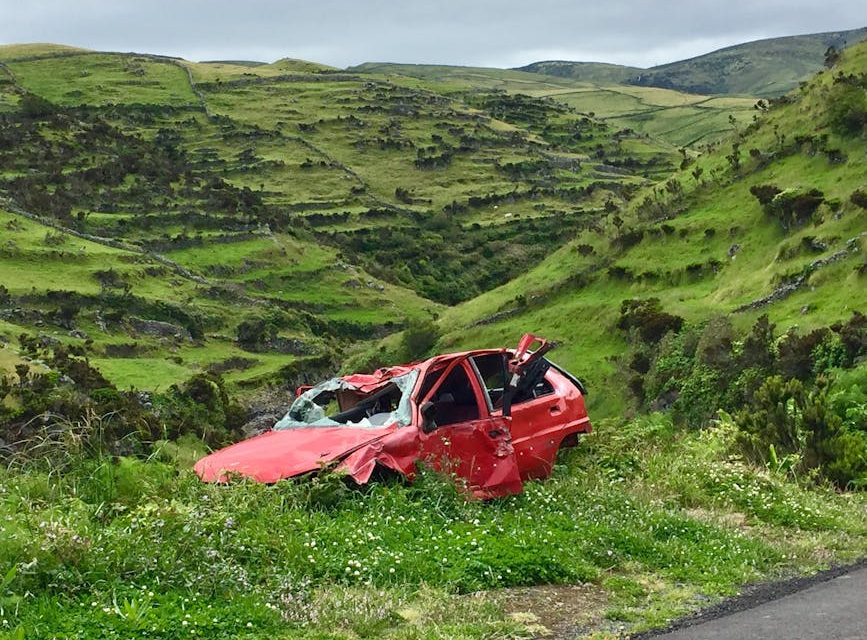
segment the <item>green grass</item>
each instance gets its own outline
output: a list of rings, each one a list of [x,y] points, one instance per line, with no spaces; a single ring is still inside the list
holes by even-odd
[[[142,250],[114,249],[0,210],[0,282],[13,297],[1,323],[0,369],[7,372],[21,361],[17,336],[27,332],[86,349],[90,361],[121,389],[164,390],[198,372],[221,366],[231,390],[260,388],[304,367],[303,356],[243,350],[234,339],[239,322],[261,317],[277,323],[279,336],[302,340],[314,359],[347,353],[351,343],[397,329],[407,320],[436,317],[444,333],[435,350],[511,345],[527,330],[561,342],[552,358],[589,383],[588,407],[596,432],[560,458],[550,481],[527,483],[525,494],[486,504],[468,502],[450,481],[425,472],[413,486],[388,481],[357,491],[330,476],[266,486],[243,482],[219,487],[201,484],[189,470],[202,448],[196,441],[162,444],[146,459],[84,456],[73,437],[54,455],[0,472],[0,638],[42,637],[385,638],[527,638],[549,623],[532,599],[511,588],[586,583],[593,593],[586,612],[596,638],[658,626],[757,580],[773,579],[863,557],[867,553],[864,493],[845,494],[744,463],[734,446],[734,427],[726,417],[702,431],[681,431],[663,414],[631,420],[620,358],[629,346],[616,325],[622,299],[659,297],[665,309],[697,324],[722,313],[743,331],[765,310],[781,330],[825,326],[867,306],[859,251],[817,271],[800,291],[759,311],[733,312],[865,232],[865,213],[848,199],[864,182],[864,138],[840,136],[826,127],[831,74],[822,74],[790,104],[758,115],[750,98],[709,98],[653,88],[598,85],[514,71],[384,65],[332,76],[305,62],[195,64],[43,47],[0,48],[18,83],[0,85],[0,109],[15,109],[22,88],[63,105],[92,104],[30,129],[0,178],[52,175],[51,153],[64,156],[63,176],[111,165],[136,139],[140,151],[166,172],[175,149],[188,160],[168,185],[132,174],[80,194],[70,226],[136,243]],[[543,258],[463,304],[445,308],[398,284],[399,267],[444,262],[474,232],[544,234],[547,225],[574,222],[585,227],[546,245]],[[748,188],[764,183],[822,189],[826,200],[812,223],[787,232],[761,210]],[[352,254],[349,234],[386,239],[393,227],[431,242],[389,271],[389,246]],[[200,329],[197,339],[163,338],[132,330],[130,315]],[[423,170],[414,164],[420,148],[457,149],[448,166]],[[676,145],[717,146],[668,178],[668,168],[684,160]],[[497,258],[519,259],[534,248],[517,240],[493,243]],[[235,193],[218,180],[253,191],[247,204],[216,206],[211,201]],[[867,47],[849,49],[840,71],[863,73]],[[452,262],[468,269],[500,264],[481,251]],[[68,299],[81,302],[73,333],[58,320]],[[129,293],[100,283],[95,272],[110,270],[129,283]],[[716,144],[716,135],[740,135],[741,167],[730,168],[731,138]],[[620,176],[609,165],[631,158],[650,164]],[[644,233],[640,241],[622,250],[614,238],[628,231]],[[180,65],[187,65],[208,106],[206,115]],[[828,140],[791,148],[793,137],[826,134]],[[157,260],[151,249],[193,272],[191,277]],[[501,167],[523,165],[544,170],[510,174]],[[845,154],[846,162],[832,162],[820,146]],[[411,190],[411,203],[398,198],[397,187]],[[383,345],[394,347],[402,338],[392,333]],[[813,251],[809,237],[827,245]]]
[[[0,569],[19,568],[4,598],[31,592],[38,595],[21,598],[15,611],[5,612],[7,630],[20,626],[30,638],[50,637],[78,630],[114,638],[138,632],[163,639],[194,630],[209,637],[353,637],[482,638],[498,633],[523,637],[521,617],[509,618],[493,588],[544,583],[592,582],[608,598],[596,614],[638,631],[696,608],[697,594],[714,598],[733,593],[744,583],[817,568],[863,555],[866,529],[862,495],[841,495],[822,489],[810,490],[729,458],[732,431],[727,427],[694,434],[675,433],[667,420],[658,416],[625,425],[604,422],[583,446],[563,457],[552,481],[527,484],[524,495],[488,504],[466,501],[448,482],[426,474],[413,487],[381,483],[358,493],[327,477],[314,484],[286,482],[269,487],[244,483],[221,488],[199,483],[184,467],[192,452],[169,445],[154,461],[78,462],[64,475],[4,471],[0,504],[6,543],[0,553]]]
[[[175,106],[198,104],[184,70],[170,62],[154,60],[150,58],[117,54],[82,53],[75,55],[61,55],[33,60],[19,61],[12,60],[6,63],[20,84],[26,89],[60,105],[137,103],[170,105]]]
[[[185,343],[130,333],[123,325],[100,326],[97,316],[100,298],[106,294],[93,272],[111,269],[132,283],[132,293],[145,304],[156,305],[167,303],[200,313],[212,328],[221,324],[232,337],[236,325],[244,318],[263,314],[263,304],[248,302],[232,309],[207,295],[196,282],[177,277],[147,257],[64,234],[11,213],[0,211],[0,226],[5,230],[6,240],[0,251],[0,283],[14,296],[35,296],[32,304],[50,321],[35,331],[69,344],[82,344],[83,340],[70,337],[69,332],[49,320],[62,303],[52,301],[52,295],[67,291],[94,301],[75,318],[75,327],[93,341],[93,363],[120,388],[163,389],[215,364],[236,356],[250,359],[255,363],[243,371],[230,371],[225,375],[229,381],[247,380],[275,372],[293,359],[283,354],[253,354],[242,351],[229,339],[212,337],[196,343]],[[263,296],[262,301],[274,299],[296,302],[334,320],[373,326],[423,315],[438,306],[421,300],[413,293],[377,280],[356,267],[340,266],[333,250],[282,235],[169,252],[168,257],[198,273],[212,277],[211,267],[238,269],[236,274],[222,277],[222,284],[251,285],[251,294]],[[29,322],[13,319],[0,325],[0,331],[10,339],[29,329]],[[106,357],[105,349],[132,342],[139,348],[136,357]],[[11,370],[18,361],[14,342],[2,352],[2,370]],[[319,343],[306,328],[294,327],[292,335],[318,347]],[[263,294],[260,282],[271,287]],[[46,242],[46,234],[57,238]]]
[[[410,78],[418,79],[416,86],[428,86],[450,95],[477,91],[481,88],[502,90],[508,93],[550,98],[586,113],[591,113],[616,129],[628,128],[651,137],[658,151],[684,146],[691,147],[718,140],[732,129],[727,120],[730,115],[743,124],[752,118],[755,99],[746,96],[721,98],[686,93],[658,87],[637,87],[597,78],[569,78],[548,76],[516,70],[420,65],[366,64],[353,69],[366,73],[387,75],[393,82],[408,83]]]
[[[91,360],[92,364],[98,368],[108,380],[124,388],[144,389],[159,391],[164,391],[170,386],[184,381],[190,377],[191,372],[189,367],[177,364],[161,358],[136,357],[131,359],[109,358],[95,358]]]
[[[523,275],[464,304],[447,310],[440,323],[447,332],[440,345],[450,348],[515,343],[523,332],[530,330],[562,342],[556,358],[590,383],[590,406],[599,415],[618,415],[625,409],[610,360],[626,348],[625,336],[615,329],[620,301],[629,298],[660,297],[665,308],[697,323],[715,315],[731,315],[736,308],[771,293],[781,281],[801,272],[809,263],[845,249],[850,238],[861,247],[867,223],[864,210],[849,201],[851,193],[864,184],[864,138],[842,137],[826,127],[826,93],[832,79],[826,74],[820,75],[798,101],[770,112],[741,141],[742,167],[733,173],[724,156],[731,153],[730,142],[675,175],[685,194],[669,208],[668,218],[651,224],[640,209],[643,199],[666,202],[667,197],[649,189],[639,193],[621,214],[645,233],[640,243],[622,252],[610,243],[616,228],[607,226],[581,234]],[[760,310],[731,316],[737,326],[748,327],[761,312],[767,312],[781,331],[793,326],[809,329],[849,317],[853,310],[867,308],[863,276],[856,271],[861,263],[858,251],[850,251],[843,259],[812,274],[807,285],[789,297]],[[764,213],[748,188],[767,183],[788,187],[819,188],[830,203],[822,206],[812,222],[786,233],[778,222]],[[780,153],[782,131],[790,143],[797,136],[827,136],[827,148],[838,149],[848,158],[844,163],[832,163],[826,154],[813,152],[807,147]],[[806,237],[816,237],[828,247],[819,252],[801,252],[789,260],[779,257],[785,248],[798,248]],[[848,49],[842,70],[864,71],[866,47]],[[751,147],[776,156],[764,167],[746,153]],[[514,311],[506,319],[480,326],[475,323],[505,309]],[[625,267],[631,275],[625,279],[609,276],[609,266]],[[718,262],[693,276],[686,269],[692,265],[707,265],[711,259]],[[577,251],[579,245],[591,245],[595,253],[585,257]],[[698,165],[704,172],[698,181],[690,174]],[[728,252],[737,244],[733,259]]]

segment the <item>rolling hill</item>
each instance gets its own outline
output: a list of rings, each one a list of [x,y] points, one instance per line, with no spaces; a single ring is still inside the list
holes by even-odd
[[[531,270],[508,283],[444,312],[440,322],[445,333],[440,348],[511,343],[528,327],[564,344],[557,356],[563,364],[588,379],[592,403],[602,414],[621,414],[626,408],[623,381],[626,370],[618,355],[629,351],[628,335],[616,329],[623,300],[659,298],[666,309],[696,324],[724,315],[743,330],[765,312],[781,331],[794,327],[808,329],[845,319],[854,311],[867,309],[863,250],[867,235],[867,211],[858,195],[867,187],[863,125],[867,120],[867,100],[863,89],[867,66],[867,43],[847,48],[839,65],[814,77],[803,89],[780,100],[746,129],[737,132],[723,145],[676,172],[665,184],[644,189],[617,215],[621,220],[584,231]],[[820,194],[818,207],[808,221],[787,227],[764,210],[752,189],[767,185],[794,195],[816,189]],[[851,113],[845,96],[855,96]]]
[[[867,36],[867,28],[851,30],[772,38],[731,46],[689,59],[644,69],[603,63],[556,61],[536,62],[516,70],[568,78],[595,83],[615,83],[664,88],[691,93],[712,95],[727,94],[770,97],[784,94],[822,68],[826,50],[831,47],[841,50],[862,40]]]
[[[550,637],[619,638],[660,628],[754,584],[863,560],[867,547],[867,410],[867,203],[867,43],[862,43],[796,91],[737,112],[732,102],[655,88],[585,85],[540,74],[448,68],[340,71],[298,61],[201,63],[144,54],[104,53],[41,45],[0,49],[0,638],[307,638],[418,640]],[[469,501],[453,480],[423,467],[412,483],[384,477],[359,490],[325,467],[298,481],[203,483],[190,469],[203,452],[272,425],[298,385],[343,368],[360,371],[442,350],[513,344],[528,330],[561,342],[552,357],[588,382],[593,433],[561,453],[549,479],[525,481],[523,493],[491,502]],[[663,138],[691,126],[709,143],[681,149]],[[725,132],[688,119],[702,108],[725,120]],[[471,422],[473,437],[484,438],[490,422]],[[619,123],[661,127],[659,137]],[[557,410],[543,394],[539,410]]]
[[[384,74],[394,82],[401,83],[412,77],[443,94],[462,99],[484,90],[549,98],[592,116],[618,129],[628,129],[643,134],[664,145],[697,149],[715,141],[731,132],[733,117],[736,123],[746,124],[753,118],[756,99],[744,96],[702,96],[669,89],[636,86],[622,83],[625,77],[608,74],[595,75],[590,78],[571,78],[514,70],[472,67],[378,63],[367,63],[351,69],[356,72]]]
[[[690,321],[730,311],[768,294],[859,234],[864,215],[849,199],[861,182],[860,138],[841,136],[826,125],[833,76],[859,73],[864,47],[854,47],[839,66],[767,112],[735,102],[646,87],[603,87],[518,71],[408,65],[373,65],[342,71],[296,61],[191,63],[180,59],[33,45],[0,49],[0,189],[7,233],[0,264],[7,300],[3,315],[5,341],[15,351],[21,333],[80,346],[120,386],[156,387],[208,369],[251,387],[313,363],[334,362],[354,342],[395,332],[415,320],[435,317],[446,334],[441,347],[510,342],[529,326],[564,341],[563,363],[589,375],[593,387],[606,386],[616,374],[625,338],[611,329],[622,299],[654,294]],[[857,257],[848,254],[821,271],[836,275],[839,292],[828,285],[804,288],[769,309],[782,327],[839,319],[858,297],[858,277],[846,267]],[[817,188],[823,193],[821,227],[787,234],[763,213],[748,189],[762,180],[782,182],[781,188]],[[726,142],[698,159],[661,138],[674,132],[700,140],[709,133],[698,112],[712,113]],[[612,394],[593,399],[606,414],[623,408],[623,385],[612,384]],[[586,313],[595,318],[586,332],[575,333]]]
[[[354,340],[382,335],[509,280],[595,221],[609,207],[670,172],[681,158],[670,146],[634,132],[624,132],[554,100],[486,91],[466,100],[444,95],[418,81],[341,72],[288,59],[265,65],[236,62],[192,63],[174,58],[30,45],[0,48],[0,207],[6,215],[0,281],[6,292],[4,341],[17,349],[21,332],[85,348],[95,363],[121,387],[157,388],[199,371],[221,371],[230,380],[256,385],[290,364],[331,360]]]

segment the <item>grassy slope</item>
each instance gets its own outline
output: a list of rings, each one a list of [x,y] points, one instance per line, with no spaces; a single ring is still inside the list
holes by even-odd
[[[741,305],[769,294],[782,278],[799,272],[810,262],[845,248],[847,240],[867,231],[867,215],[848,200],[853,190],[864,186],[865,158],[863,138],[841,138],[827,129],[825,95],[832,79],[830,71],[817,77],[793,103],[772,110],[741,143],[742,152],[753,147],[770,154],[780,147],[778,135],[783,131],[790,142],[798,135],[829,134],[829,147],[839,147],[848,158],[846,164],[832,164],[826,155],[806,150],[772,161],[762,169],[747,157],[739,174],[733,177],[724,156],[730,152],[730,145],[697,160],[705,172],[698,182],[691,174],[695,165],[675,176],[686,192],[677,216],[667,222],[676,230],[667,236],[658,225],[639,221],[633,206],[631,224],[648,228],[644,241],[622,253],[609,245],[613,226],[598,232],[589,231],[556,252],[529,273],[443,314],[442,325],[450,331],[442,346],[487,345],[515,342],[523,331],[532,330],[564,343],[556,358],[590,382],[591,404],[601,415],[618,413],[623,409],[611,357],[621,352],[626,344],[614,328],[621,299],[660,296],[665,307],[693,321],[731,312]],[[855,253],[813,274],[807,285],[788,298],[757,311],[734,315],[736,322],[745,326],[765,310],[781,328],[818,326],[846,317],[854,310],[867,308],[867,289],[855,269],[864,261]],[[764,215],[748,187],[770,182],[784,187],[820,188],[827,198],[839,202],[834,210],[823,204],[820,221],[786,234],[777,222]],[[783,247],[795,247],[807,235],[827,241],[826,251],[784,259],[777,257]],[[867,66],[867,45],[849,49],[839,70],[862,73]],[[711,258],[720,262],[717,272],[708,269],[699,276],[687,276],[686,267],[705,263]],[[634,274],[627,280],[613,278],[606,269],[617,264]],[[475,323],[508,309],[514,312],[505,319],[482,325]],[[596,254],[585,258],[575,250],[580,243],[594,246]],[[727,252],[736,243],[741,250],[731,259]],[[574,277],[580,274],[586,283],[576,287]],[[527,302],[523,308],[515,301],[520,297]]]
[[[856,29],[847,31],[812,34],[766,39],[728,47],[689,59],[645,69],[600,63],[549,61],[533,63],[517,70],[556,76],[601,84],[635,84],[651,87],[660,87],[700,94],[737,94],[768,97],[784,94],[822,68],[824,53],[830,45],[840,49],[863,40],[867,33],[867,29]]]
[[[623,84],[621,79],[595,76],[575,78],[513,70],[451,66],[367,63],[352,69],[364,73],[388,74],[419,79],[437,91],[449,94],[472,93],[481,89],[500,90],[510,93],[552,98],[585,113],[592,113],[615,128],[630,128],[667,145],[694,147],[710,142],[731,131],[730,115],[742,124],[752,117],[755,100],[747,97],[716,98],[656,87],[640,87]]]
[[[193,451],[168,444],[147,462],[135,460],[76,462],[67,449],[64,471],[0,470],[1,569],[18,568],[0,596],[4,612],[0,638],[51,638],[76,634],[102,638],[206,636],[210,638],[435,639],[528,638],[556,631],[608,639],[662,624],[730,593],[746,582],[812,571],[832,560],[849,561],[866,553],[864,495],[804,489],[781,477],[730,458],[732,427],[680,434],[659,416],[625,425],[599,424],[597,434],[561,460],[551,481],[527,483],[526,494],[488,504],[465,501],[447,480],[426,475],[412,487],[381,483],[364,492],[349,491],[333,478],[312,484],[282,483],[271,487],[241,483],[220,487],[200,483],[187,468]],[[584,583],[564,620],[548,600],[552,587],[513,589],[533,584],[571,584]]]
[[[514,70],[573,79],[586,82],[601,84],[625,84],[629,80],[645,70],[641,68],[609,63],[558,61],[540,61],[518,68]]]
[[[259,315],[262,303],[270,298],[293,300],[293,296],[315,301],[329,316],[340,317],[349,310],[353,316],[369,316],[374,323],[389,317],[400,319],[407,311],[429,305],[409,292],[382,283],[383,290],[370,289],[365,300],[359,302],[342,283],[358,278],[378,282],[352,268],[333,268],[333,257],[323,249],[317,256],[314,247],[304,247],[292,238],[277,235],[230,246],[237,251],[232,256],[219,258],[219,265],[231,265],[233,260],[272,258],[267,275],[308,286],[306,296],[300,284],[287,294],[280,291],[247,300],[237,300],[229,307],[196,282],[168,272],[162,264],[143,254],[116,249],[61,233],[0,209],[0,226],[4,234],[4,245],[0,252],[0,269],[4,275],[2,282],[11,295],[28,299],[27,309],[43,314],[37,322],[25,312],[10,314],[2,334],[11,339],[26,328],[69,344],[82,344],[85,338],[55,324],[50,318],[62,303],[51,298],[59,292],[70,292],[97,300],[96,305],[81,312],[75,320],[75,329],[95,342],[94,363],[118,385],[149,389],[164,388],[208,367],[234,357],[246,359],[245,369],[226,373],[227,380],[245,380],[277,369],[294,359],[290,355],[249,353],[235,346],[230,329],[244,318]],[[93,273],[110,269],[135,285],[133,291],[146,317],[148,307],[164,303],[200,313],[206,320],[207,337],[201,341],[178,340],[149,336],[129,329],[123,324],[101,324],[99,298],[106,293]],[[201,270],[216,259],[208,249],[177,252],[172,257]],[[114,346],[135,344],[134,352],[117,358],[110,355]],[[304,329],[291,336],[316,344],[316,338]],[[4,370],[9,370],[16,361],[10,355],[0,360]],[[257,273],[248,271],[243,277],[254,278]],[[223,285],[232,285],[232,279],[222,280]]]
[[[822,33],[762,40],[729,47],[695,58],[653,68],[641,74],[640,84],[669,87],[689,92],[744,94],[768,97],[780,95],[796,87],[800,81],[805,80],[822,68],[824,53],[830,45],[840,49],[863,40],[867,34],[867,28],[846,31]]]
[[[600,418],[618,402],[602,384],[608,360],[624,346],[611,326],[622,297],[660,295],[669,308],[697,320],[768,292],[775,274],[796,270],[811,257],[774,260],[780,244],[795,245],[808,232],[836,247],[864,227],[864,214],[843,203],[841,215],[788,237],[762,216],[746,188],[758,180],[819,187],[842,203],[863,178],[863,142],[830,137],[849,158],[847,164],[830,166],[823,155],[792,154],[758,172],[745,161],[742,177],[732,178],[720,153],[701,159],[706,185],[683,173],[686,210],[670,221],[674,235],[648,238],[628,252],[613,252],[604,233],[588,233],[512,283],[447,312],[443,324],[457,328],[443,342],[478,346],[514,340],[523,329],[539,330],[566,342],[557,358],[591,380],[595,434],[561,460],[551,481],[528,483],[526,494],[491,504],[467,503],[447,481],[427,476],[412,487],[384,483],[358,493],[330,480],[301,484],[209,486],[197,481],[188,469],[198,453],[193,445],[168,443],[148,460],[81,459],[70,442],[44,443],[42,451],[59,466],[0,470],[0,638],[101,637],[208,638],[433,639],[527,638],[559,629],[540,602],[550,591],[499,589],[544,583],[583,583],[581,604],[568,619],[601,640],[655,626],[738,590],[744,582],[781,576],[863,556],[867,552],[864,495],[805,488],[767,470],[753,468],[731,457],[733,425],[686,434],[660,415],[624,423]],[[215,314],[239,314],[240,306],[200,300],[201,290],[186,280],[146,276],[152,258],[72,238],[46,243],[44,227],[1,212],[3,235],[4,281],[21,293],[28,284],[14,281],[25,265],[50,281],[92,292],[98,289],[87,268],[92,262],[131,274],[148,295],[195,305],[213,304]],[[328,261],[327,248],[303,244],[289,233],[219,245],[219,261],[203,247],[178,248],[172,256],[204,274],[223,263],[253,268],[286,247],[285,268],[316,272]],[[813,275],[810,288],[768,309],[780,323],[824,323],[865,302],[848,258]],[[742,146],[774,150],[775,130],[812,132],[825,115],[821,94],[827,75],[801,101],[773,112]],[[656,283],[614,281],[597,271],[615,263],[635,273],[656,272]],[[471,329],[470,324],[506,307],[520,294],[528,306],[509,320]],[[681,268],[712,256],[726,263],[719,273],[689,281]],[[844,64],[863,71],[867,49],[858,49]],[[197,121],[213,144],[224,144],[200,114]],[[596,246],[597,254],[582,258],[575,247],[582,241]],[[732,241],[743,246],[734,261],[722,259]],[[20,326],[0,320],[0,334],[13,336]],[[624,228],[648,223],[629,210]],[[578,288],[570,278],[584,271],[587,285]],[[177,348],[184,361],[196,346]],[[809,301],[812,312],[802,317],[797,310]],[[246,279],[244,270],[232,270],[230,278]]]
[[[525,195],[538,186],[580,188],[594,184],[641,184],[643,176],[583,162],[602,148],[608,163],[635,156],[660,176],[677,156],[669,146],[635,136],[614,140],[613,128],[587,120],[587,132],[580,141],[554,145],[519,122],[511,125],[461,101],[438,95],[438,83],[342,73],[291,60],[255,65],[233,62],[195,63],[141,54],[113,54],[42,45],[0,47],[0,110],[14,115],[25,90],[80,113],[71,119],[63,115],[29,128],[23,154],[9,154],[4,179],[13,180],[44,172],[47,182],[36,190],[51,190],[51,158],[64,153],[64,174],[111,166],[130,140],[165,165],[182,152],[191,174],[155,190],[134,174],[115,186],[86,178],[95,188],[73,204],[79,230],[126,241],[164,255],[225,290],[259,300],[233,316],[195,294],[177,302],[206,317],[208,338],[158,368],[138,370],[128,359],[115,359],[99,351],[125,337],[93,331],[98,365],[121,385],[151,386],[164,384],[208,364],[242,355],[258,363],[237,378],[278,369],[279,354],[239,354],[230,341],[240,320],[261,313],[265,301],[297,305],[339,328],[351,325],[353,336],[376,334],[439,308],[405,287],[381,282],[336,249],[334,239],[384,228],[413,230],[419,219],[472,197],[511,194],[505,213],[495,205],[471,206],[453,218],[467,234],[498,224],[514,241],[517,260],[547,252],[546,244],[518,246],[528,225],[559,226],[560,216],[570,216],[569,225],[583,224],[583,215],[596,215],[606,200],[621,198],[607,186],[582,195]],[[267,208],[300,223],[273,234],[263,233],[262,220],[243,211],[215,210],[200,187],[217,178],[253,192]],[[54,310],[44,297],[50,291],[100,288],[86,268],[70,279],[54,252],[43,251],[45,277],[27,276],[39,295],[33,300],[44,314]],[[415,166],[418,148],[458,149],[449,165],[425,170]],[[554,165],[543,175],[510,175],[497,166],[499,162]],[[551,122],[565,132],[581,116],[561,107],[549,109]],[[13,263],[6,260],[0,275],[16,296],[23,295]],[[158,283],[134,279],[134,293],[158,301]],[[177,347],[150,343],[138,357],[159,358]],[[380,276],[397,282],[393,268],[368,261]],[[410,189],[415,203],[398,201],[395,187]],[[84,329],[96,308],[81,315]],[[21,329],[42,330],[25,322]],[[162,288],[173,286],[163,277]]]

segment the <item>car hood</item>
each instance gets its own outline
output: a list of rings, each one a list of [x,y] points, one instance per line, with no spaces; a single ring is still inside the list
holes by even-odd
[[[394,431],[394,426],[380,428],[315,427],[270,431],[219,450],[201,459],[195,464],[194,469],[202,480],[210,482],[224,482],[236,474],[264,483],[270,483],[320,469],[324,463],[339,460],[360,447],[375,441]]]

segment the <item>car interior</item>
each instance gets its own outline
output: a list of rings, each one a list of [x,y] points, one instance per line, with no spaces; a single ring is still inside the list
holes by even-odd
[[[465,368],[462,364],[457,364],[429,400],[433,403],[435,424],[439,427],[451,424],[479,419],[480,414],[476,396]],[[442,376],[444,369],[428,374],[437,378]],[[429,383],[426,378],[425,383],[431,389],[437,380]]]
[[[381,426],[391,418],[392,413],[397,409],[402,393],[398,386],[392,383],[372,395],[362,399],[347,409],[328,416],[333,421],[344,424],[349,423],[358,423],[366,417],[373,426]],[[341,406],[347,406],[348,402],[346,397],[338,397]]]

